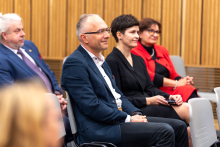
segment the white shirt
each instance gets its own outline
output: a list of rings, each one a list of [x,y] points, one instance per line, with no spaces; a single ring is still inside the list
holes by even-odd
[[[38,68],[41,70],[39,71],[43,71],[41,69],[32,58],[28,53],[26,53],[25,49],[21,48],[20,49],[25,56],[35,65],[39,67]],[[13,52],[20,58],[22,59],[22,56],[19,54],[17,54],[18,50],[17,49],[13,49],[7,46],[6,47],[3,43],[4,46]]]
[[[93,60],[97,67],[101,73],[107,84],[110,89],[112,94],[114,97],[116,101],[117,107],[120,108],[121,108],[122,102],[120,98],[121,98],[121,95],[115,91],[109,78],[102,67],[102,63],[103,64],[105,60],[103,55],[100,52],[99,57],[97,57],[86,49],[81,45],[87,52]],[[130,115],[127,115],[127,117],[125,121],[126,122],[130,122]]]

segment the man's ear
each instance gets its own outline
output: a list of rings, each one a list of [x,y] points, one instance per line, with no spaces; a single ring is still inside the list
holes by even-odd
[[[4,40],[7,40],[6,33],[4,32],[2,32],[1,35]]]
[[[88,43],[88,39],[87,35],[83,34],[81,34],[80,37],[82,41],[83,42],[87,44]]]

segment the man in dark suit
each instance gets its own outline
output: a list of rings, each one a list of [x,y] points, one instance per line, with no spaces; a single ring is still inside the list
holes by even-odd
[[[78,140],[79,144],[94,141],[104,141],[113,143],[120,147],[145,147],[154,145],[166,147],[181,146],[188,147],[188,137],[185,123],[179,120],[162,118],[157,118],[142,116],[140,110],[134,107],[120,91],[116,86],[114,78],[108,65],[104,60],[104,58],[100,53],[108,48],[108,40],[111,30],[107,26],[103,19],[101,19],[98,15],[92,14],[85,14],[81,16],[76,28],[78,38],[81,44],[74,53],[71,54],[65,61],[62,72],[61,83],[62,88],[68,92],[72,101],[73,109],[76,119],[78,134]]]
[[[64,114],[66,110],[66,101],[64,100],[62,91],[59,86],[53,71],[51,71],[49,67],[45,62],[33,42],[24,39],[25,34],[23,31],[23,26],[20,17],[16,14],[6,14],[0,17],[0,42],[1,40],[0,47],[0,86],[5,86],[3,85],[11,84],[19,80],[19,81],[31,79],[34,79],[39,81],[47,88],[48,92],[56,94],[60,102],[61,108]],[[69,124],[68,118],[64,115],[64,122]],[[71,129],[66,129],[69,130]]]

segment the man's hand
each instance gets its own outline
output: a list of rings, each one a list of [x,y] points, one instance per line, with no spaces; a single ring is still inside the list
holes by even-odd
[[[163,96],[157,95],[158,96],[149,97],[151,98],[146,98],[147,104],[148,105],[155,105],[156,106],[161,105],[165,105],[169,106],[168,102],[166,100]]]
[[[169,100],[174,100],[177,106],[178,105],[182,105],[183,102],[182,99],[181,95],[170,95]]]
[[[64,100],[66,99],[64,99],[62,94],[56,94],[56,96],[57,96],[59,100],[62,113],[65,114],[66,104],[67,106],[67,101]]]
[[[146,116],[138,115],[133,115],[135,116],[131,116],[131,118],[130,122],[148,122],[146,118]]]

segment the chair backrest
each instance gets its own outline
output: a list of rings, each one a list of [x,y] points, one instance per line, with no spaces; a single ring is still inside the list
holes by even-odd
[[[174,66],[175,69],[178,74],[182,77],[186,77],[186,74],[184,62],[182,58],[180,56],[170,55],[170,57]]]
[[[217,106],[216,109],[218,121],[218,124],[220,124],[220,102],[219,104],[220,100],[220,87],[216,87],[215,89],[214,87],[215,94],[216,92],[216,102]]]
[[[77,130],[75,118],[71,103],[71,100],[69,96],[68,92],[66,92],[66,98],[68,105],[67,103],[67,108],[70,124],[70,126],[73,134],[76,134],[77,132]]]
[[[58,107],[60,111],[60,115],[62,116],[61,107],[60,109],[60,104],[59,100],[55,94],[50,93],[46,93],[46,97],[50,98],[56,103],[57,109]],[[61,128],[62,126],[61,130],[60,135],[59,137],[61,137],[57,139],[59,139],[65,136],[66,134],[64,124],[62,117],[60,120],[62,124]]]
[[[210,146],[217,141],[217,137],[215,129],[214,119],[213,116],[212,107],[209,101],[205,98],[199,98],[197,99],[191,99],[188,101],[189,105],[190,117],[190,124],[189,122],[191,132],[191,136],[193,144],[193,147],[208,147]]]

